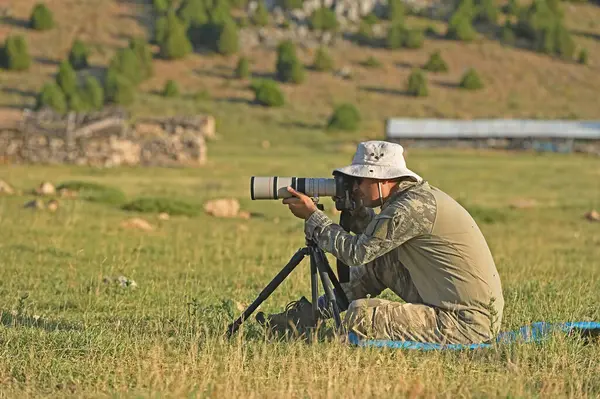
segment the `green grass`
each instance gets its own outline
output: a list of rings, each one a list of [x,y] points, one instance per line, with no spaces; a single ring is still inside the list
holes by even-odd
[[[122,209],[128,211],[132,211],[144,213],[159,213],[163,212],[173,216],[178,215],[195,216],[200,212],[201,207],[184,201],[168,198],[145,197],[136,199],[122,206]]]
[[[331,177],[332,168],[349,163],[360,133],[329,135],[320,128],[291,125],[286,116],[262,109],[249,116],[241,104],[212,109],[219,119],[220,140],[210,143],[208,165],[201,168],[118,168],[104,169],[64,166],[1,166],[2,179],[24,191],[44,181],[87,181],[119,189],[129,198],[193,199],[199,203],[215,198],[232,197],[239,199],[242,209],[263,216],[250,219],[217,219],[203,213],[159,222],[155,214],[141,215],[158,227],[151,232],[120,229],[119,223],[132,215],[112,204],[65,199],[56,213],[23,209],[24,197],[0,197],[0,262],[3,272],[0,284],[0,376],[6,396],[91,396],[244,397],[499,396],[504,397],[599,396],[600,346],[558,336],[543,344],[513,345],[485,351],[452,353],[421,353],[376,349],[349,348],[336,344],[266,343],[253,319],[244,323],[242,333],[229,342],[221,338],[226,327],[258,294],[304,242],[302,224],[278,201],[250,201],[249,180],[252,175]],[[600,207],[600,186],[589,183],[599,179],[600,159],[573,155],[407,149],[408,165],[472,209],[491,246],[502,279],[506,303],[503,331],[541,320],[552,321],[600,320],[599,225],[584,220],[583,212]],[[308,264],[305,260],[261,307],[264,312],[279,311],[287,302],[310,293]],[[515,197],[536,199],[538,206],[530,209],[509,209]],[[137,288],[125,288],[102,280],[122,276],[135,280]],[[326,198],[323,202],[332,218],[333,202]],[[262,140],[270,140],[270,148],[262,147]],[[398,299],[387,290],[385,298]]]

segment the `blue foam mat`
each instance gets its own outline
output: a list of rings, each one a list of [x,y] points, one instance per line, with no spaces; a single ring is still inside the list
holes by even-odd
[[[553,331],[561,331],[568,334],[574,331],[600,335],[600,322],[572,322],[558,323],[536,322],[513,331],[500,332],[493,343],[463,344],[448,344],[426,343],[411,341],[375,340],[367,340],[359,338],[356,334],[352,332],[348,334],[349,342],[353,345],[364,347],[385,347],[402,349],[421,350],[460,350],[471,349],[490,348],[494,345],[511,343],[516,342],[539,342],[548,338]]]

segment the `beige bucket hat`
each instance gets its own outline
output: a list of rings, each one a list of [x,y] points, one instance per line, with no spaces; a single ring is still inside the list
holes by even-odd
[[[407,168],[404,156],[404,148],[399,144],[383,141],[377,141],[373,140],[359,143],[351,164],[351,165],[344,167],[333,170],[354,177],[358,177],[380,179],[390,179],[408,176],[415,178],[420,182],[423,180],[419,175]]]

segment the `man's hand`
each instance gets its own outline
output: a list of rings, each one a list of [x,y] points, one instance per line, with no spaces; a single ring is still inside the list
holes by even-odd
[[[297,217],[303,219],[307,220],[317,209],[316,204],[312,200],[312,199],[304,194],[299,192],[288,186],[287,189],[294,197],[287,198],[283,200],[283,204],[287,204],[292,213]]]

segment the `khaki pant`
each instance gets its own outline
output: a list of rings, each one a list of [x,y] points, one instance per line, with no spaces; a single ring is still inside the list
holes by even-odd
[[[350,282],[342,284],[350,303],[344,319],[344,323],[348,331],[352,331],[362,338],[382,339],[437,343],[460,343],[464,344],[485,342],[492,338],[489,319],[476,311],[463,311],[455,312],[425,305],[411,279],[408,270],[396,261],[385,255],[361,267],[352,267]],[[387,287],[408,303],[403,303],[368,297],[378,296]]]

